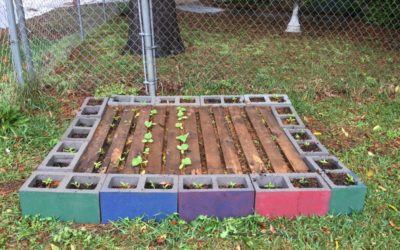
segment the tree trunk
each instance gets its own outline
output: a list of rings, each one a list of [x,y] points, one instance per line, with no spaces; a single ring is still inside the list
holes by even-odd
[[[184,52],[184,45],[180,36],[180,32],[177,20],[175,0],[152,0],[153,10],[153,19],[154,37],[156,49],[156,57],[161,57],[178,54]],[[138,0],[130,0],[129,5],[129,11],[128,18],[129,30],[127,46],[128,51],[133,54],[142,54],[142,40],[140,34],[140,26],[138,10]]]

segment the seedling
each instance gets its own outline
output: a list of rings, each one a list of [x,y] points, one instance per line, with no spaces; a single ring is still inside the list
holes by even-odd
[[[81,184],[82,183],[80,183],[76,181],[74,182],[72,182],[71,185],[72,186],[76,188],[77,189],[79,189]]]
[[[116,126],[116,124],[115,123],[111,123],[110,126],[110,128],[115,128]]]
[[[296,120],[294,116],[292,115],[290,115],[287,119],[286,118],[287,122],[291,124],[296,122]]]
[[[328,164],[329,162],[325,159],[323,159],[319,161],[321,164]]]
[[[350,185],[354,185],[356,182],[353,176],[349,174],[346,174],[346,180],[345,178],[346,183]]]
[[[143,154],[147,154],[146,155],[150,153],[150,148],[146,147],[143,152]]]
[[[178,113],[181,112],[185,112],[186,110],[186,108],[182,107],[177,107],[177,111]]]
[[[178,144],[177,149],[180,150],[181,154],[184,154],[187,149],[188,151],[189,145],[187,144],[181,144],[183,145],[179,145]]]
[[[159,112],[155,109],[152,109],[150,112],[150,116],[153,116],[157,114]]]
[[[100,156],[105,154],[105,152],[104,148],[100,148],[97,153],[100,155]]]
[[[307,141],[302,144],[306,147],[308,147],[312,144],[311,143]]]
[[[113,117],[114,122],[115,121],[118,121],[120,118],[120,116],[117,116]]]
[[[153,138],[152,134],[153,133],[149,132],[144,135],[144,139],[141,141],[144,143],[152,143],[154,141]]]
[[[142,164],[148,163],[146,162],[148,161],[143,161],[143,157],[142,159],[141,155],[136,156],[138,157],[133,158],[131,163],[132,167],[136,167]]]
[[[70,153],[75,153],[78,151],[74,148],[65,148],[64,147],[63,152]]]
[[[152,189],[156,189],[156,187],[153,181],[149,181],[149,184]]]
[[[232,181],[228,183],[227,187],[230,188],[235,188],[237,184],[234,182]]]
[[[185,115],[184,111],[180,110],[179,110],[177,114],[177,115],[179,118],[184,116]]]
[[[150,128],[155,125],[157,124],[155,123],[154,123],[151,121],[145,121],[144,124],[146,128]]]
[[[189,133],[185,134],[184,134],[176,137],[176,139],[182,142],[183,143],[185,143],[189,135]]]
[[[125,161],[125,157],[121,156],[120,156],[117,161],[118,161],[118,165],[119,164],[124,161]]]
[[[181,163],[179,167],[180,170],[184,169],[185,167],[192,164],[192,162],[190,158],[188,157],[184,158],[181,160]]]
[[[100,161],[98,161],[94,163],[94,167],[97,171],[100,167],[101,169],[102,163],[101,161]]]
[[[304,185],[308,184],[308,180],[307,180],[303,177],[299,179],[299,183],[304,186]]]
[[[49,177],[50,178],[45,179],[47,180],[42,180],[42,184],[43,182],[45,184],[47,188],[51,188],[50,187],[53,182],[53,179]]]
[[[274,189],[276,186],[271,182],[266,183],[268,184],[263,185],[263,188],[268,189]]]
[[[159,183],[163,189],[169,189],[171,187],[171,183],[166,182],[162,182],[160,183]]]
[[[126,182],[120,181],[120,187],[127,189],[128,189],[132,186],[130,184]]]
[[[175,127],[180,129],[183,130],[183,123],[178,122],[178,123],[175,124]]]
[[[90,188],[93,184],[94,183],[88,182],[83,185],[87,188]]]
[[[194,188],[195,189],[201,189],[205,186],[204,185],[203,183],[199,183],[193,182],[192,185]]]

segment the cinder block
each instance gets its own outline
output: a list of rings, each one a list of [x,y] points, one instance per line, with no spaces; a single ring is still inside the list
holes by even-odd
[[[301,119],[297,114],[297,113],[290,115],[276,115],[274,112],[274,115],[279,125],[283,128],[300,129],[304,129],[305,127],[305,126]]]
[[[278,117],[282,115],[298,115],[296,111],[292,105],[288,104],[279,104],[271,106],[272,111],[275,117]]]
[[[183,106],[200,106],[200,97],[198,96],[177,96],[177,104]]]
[[[200,96],[200,105],[203,106],[221,106],[223,103],[222,96],[218,95],[212,95],[208,96]]]
[[[96,97],[89,97],[84,100],[84,101],[77,114],[77,116],[86,117],[88,117],[101,118],[104,113],[108,100],[108,98],[104,97],[94,98]]]
[[[227,96],[222,96],[222,105],[225,106],[244,106],[246,105],[244,96],[242,95],[225,95]]]
[[[257,105],[267,105],[270,103],[268,95],[264,94],[250,94],[248,95],[244,95],[245,102],[246,104]]]
[[[129,105],[133,105],[133,96],[113,96],[109,98],[108,105],[112,106],[116,106],[120,105],[124,106]]]
[[[61,141],[55,146],[51,152],[55,154],[61,153],[66,154],[75,155],[73,156],[78,155],[78,159],[83,154],[86,149],[88,143],[85,141]]]
[[[51,171],[68,172],[72,172],[76,166],[78,162],[79,158],[81,154],[62,153],[54,152],[50,152],[46,157],[44,161],[39,165],[38,170],[41,171],[48,171],[53,172]]]
[[[154,219],[159,221],[177,212],[177,199],[178,177],[173,175],[135,175],[109,174],[100,194],[100,200],[102,215],[102,222],[106,223],[124,218],[129,218],[131,219],[141,217],[145,220],[149,220]],[[121,181],[133,184],[137,187],[128,189],[124,188],[113,188],[113,186],[121,182]],[[164,188],[156,185],[169,183],[169,185]],[[154,188],[151,186],[146,185],[146,183],[154,183]]]
[[[149,105],[154,105],[155,103],[155,97],[149,96],[132,96],[133,100],[133,104],[136,105],[142,106]]]
[[[100,223],[99,195],[99,191],[105,176],[96,174],[73,173],[69,174],[59,173],[52,173],[34,172],[21,188],[19,192],[21,207],[23,215],[39,215],[42,217],[54,217],[64,221],[73,221],[79,223]],[[61,181],[58,187],[53,189],[47,188],[37,188],[33,187],[33,183],[37,179],[49,178],[50,177]],[[74,181],[85,182],[91,182],[96,187],[92,190],[79,190],[70,188],[69,184]]]
[[[94,134],[100,121],[100,119],[96,119],[96,121],[90,121],[95,123],[90,127],[88,121],[83,119],[82,117],[77,117],[72,121],[71,125],[66,131],[62,137],[62,140],[75,141],[90,141]],[[87,126],[82,126],[82,121],[86,121]],[[81,126],[76,126],[76,125],[80,125]]]
[[[267,95],[268,99],[269,105],[274,106],[274,105],[278,105],[291,104],[291,102],[288,96],[284,94],[269,94]]]
[[[204,176],[180,176],[179,185],[178,204],[179,208],[178,209],[180,217],[185,220],[190,221],[196,218],[200,215],[212,216],[221,219],[229,217],[238,217],[253,214],[254,210],[254,191],[249,178],[247,175],[208,175]],[[189,189],[187,185],[197,185],[200,189]],[[199,185],[210,186],[208,189],[201,189]],[[235,186],[240,188],[230,188],[229,184],[233,187],[234,183]]]
[[[312,140],[296,140],[292,137],[290,135],[289,139],[292,143],[295,148],[301,156],[327,156],[330,154],[329,153],[325,147],[317,140],[316,139]]]
[[[310,130],[304,128],[298,129],[290,129],[284,128],[284,131],[287,136],[287,137],[291,138],[295,141],[302,141],[307,140],[318,141],[318,140]]]
[[[323,215],[327,213],[329,208],[330,192],[329,188],[320,176],[314,173],[306,173],[302,174],[292,173],[287,174],[252,174],[251,179],[256,192],[255,197],[255,210],[257,214],[268,217],[275,217],[279,216],[290,217],[300,216]],[[291,181],[299,178],[311,179],[309,178],[316,179],[321,186],[317,188],[295,188]]]
[[[329,213],[337,215],[338,214],[350,214],[354,212],[361,212],[364,206],[367,189],[366,185],[352,172],[348,171],[327,171],[321,175],[331,189],[331,195]],[[342,185],[334,182],[331,175],[349,175],[354,178],[355,184],[353,185]]]
[[[346,172],[351,172],[348,168],[335,157],[333,156],[305,156],[304,159],[306,163],[312,172],[315,172],[322,173],[326,171],[334,172],[338,171],[339,172],[345,171]]]
[[[155,104],[157,105],[164,106],[174,106],[178,104],[178,98],[175,96],[156,96],[155,100]]]

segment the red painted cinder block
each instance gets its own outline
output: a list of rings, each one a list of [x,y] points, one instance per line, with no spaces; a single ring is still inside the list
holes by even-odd
[[[319,175],[314,173],[307,173],[303,174],[274,174],[252,175],[251,178],[253,184],[256,192],[255,197],[255,212],[259,215],[272,218],[277,217],[286,217],[290,218],[298,216],[320,216],[328,213],[331,193],[330,189]],[[320,188],[295,188],[291,182],[291,179],[297,179],[305,177],[305,179],[310,178],[316,178],[320,183]]]

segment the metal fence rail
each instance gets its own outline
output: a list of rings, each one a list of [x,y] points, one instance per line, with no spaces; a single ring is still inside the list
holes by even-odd
[[[31,79],[33,71],[43,82],[78,85],[97,84],[104,82],[117,83],[134,86],[144,81],[150,85],[158,79],[149,79],[149,73],[155,70],[155,64],[152,60],[151,51],[155,48],[156,61],[160,68],[158,75],[160,88],[166,88],[167,82],[173,81],[188,82],[195,80],[213,80],[225,75],[229,75],[230,69],[222,67],[211,68],[216,64],[202,64],[201,60],[218,60],[217,64],[234,67],[242,62],[235,62],[226,54],[235,53],[235,49],[226,45],[244,40],[250,50],[252,41],[272,37],[286,41],[290,39],[319,38],[328,43],[346,42],[359,46],[370,46],[388,50],[400,50],[400,2],[395,0],[254,0],[57,0],[5,0],[14,3],[20,51],[21,66],[25,79]],[[7,20],[6,7],[3,1],[0,5],[0,78],[2,82],[10,82],[21,81],[16,56],[12,57],[12,44],[9,33],[10,24]],[[142,23],[143,13],[139,13],[139,4],[151,7],[153,26],[149,27]],[[149,37],[145,36],[150,30],[154,30],[154,38],[142,44]],[[144,73],[141,55],[148,53]],[[248,55],[248,61],[257,56],[257,51],[250,51]],[[23,32],[25,26],[21,17],[24,13],[27,33]]]

